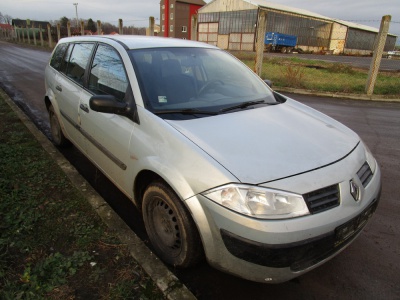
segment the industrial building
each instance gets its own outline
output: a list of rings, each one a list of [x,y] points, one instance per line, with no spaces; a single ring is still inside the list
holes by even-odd
[[[259,12],[264,11],[266,15],[266,32],[275,32],[293,35],[297,36],[297,47],[303,51],[322,52],[337,54],[347,54],[368,55],[372,53],[375,39],[378,33],[377,28],[331,18],[305,10],[286,6],[262,0],[214,0],[198,10],[198,40],[204,42],[215,45],[222,49],[255,51],[255,46]],[[384,50],[389,51],[394,49],[397,37],[389,33]]]

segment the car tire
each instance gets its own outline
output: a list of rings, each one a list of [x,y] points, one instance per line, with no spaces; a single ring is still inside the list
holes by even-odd
[[[49,115],[50,126],[53,144],[59,147],[64,147],[70,145],[70,144],[69,140],[65,137],[63,133],[57,116],[55,113],[54,108],[51,104],[48,111]]]
[[[190,214],[184,204],[169,186],[162,181],[156,181],[149,185],[144,194],[142,205],[143,217],[146,230],[150,241],[156,254],[166,263],[175,267],[181,268],[185,268],[193,266],[199,263],[203,256],[203,250],[199,234],[195,224]]]

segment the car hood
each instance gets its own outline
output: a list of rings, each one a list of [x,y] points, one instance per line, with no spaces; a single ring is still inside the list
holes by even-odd
[[[328,165],[341,159],[354,149],[360,138],[352,131],[338,122],[310,108],[290,99],[286,103],[282,104],[240,111],[226,114],[183,121],[166,121],[208,154],[237,178],[240,182],[254,184],[258,184],[283,178],[312,170]]]

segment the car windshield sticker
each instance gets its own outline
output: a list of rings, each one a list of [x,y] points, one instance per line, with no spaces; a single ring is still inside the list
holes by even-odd
[[[165,96],[158,96],[158,102],[161,103],[167,103],[167,97]]]

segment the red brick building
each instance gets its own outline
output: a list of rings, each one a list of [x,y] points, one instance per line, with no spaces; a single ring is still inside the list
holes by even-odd
[[[192,15],[197,14],[197,10],[206,4],[203,0],[160,0],[160,26],[161,24],[160,36],[168,37],[172,37],[186,39],[191,39],[191,23]]]

